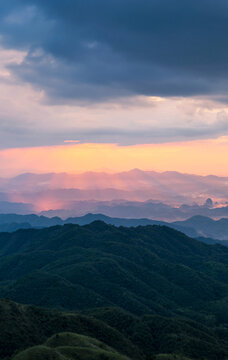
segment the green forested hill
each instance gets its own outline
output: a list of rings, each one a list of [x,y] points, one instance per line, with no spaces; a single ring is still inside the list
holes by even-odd
[[[14,360],[85,360],[89,359],[100,360],[179,360],[192,359],[225,360],[228,355],[228,334],[225,329],[217,328],[210,328],[190,320],[178,318],[169,318],[156,315],[150,315],[139,317],[118,308],[101,308],[89,311],[85,314],[61,312],[55,310],[38,308],[30,305],[20,305],[8,300],[0,300],[0,359],[12,358]]]
[[[143,358],[140,349],[116,329],[111,327],[104,322],[93,317],[80,314],[68,313],[62,313],[51,309],[47,310],[29,305],[27,306],[17,304],[9,300],[0,300],[0,359],[4,359],[20,351],[35,345],[40,345],[46,342],[48,338],[58,333],[67,332],[71,332],[89,336],[104,343],[108,346],[113,347],[116,351],[121,353],[134,359],[139,359]]]
[[[9,298],[15,301],[47,307],[52,307],[64,310],[85,310],[89,308],[109,306],[118,306],[136,315],[157,314],[164,316],[184,315],[196,320],[215,325],[228,323],[228,248],[217,245],[209,246],[187,237],[181,233],[166,227],[156,226],[151,226],[132,228],[117,228],[99,221],[86,226],[70,225],[59,226],[38,230],[33,229],[21,230],[11,234],[7,233],[0,233],[0,298]]]

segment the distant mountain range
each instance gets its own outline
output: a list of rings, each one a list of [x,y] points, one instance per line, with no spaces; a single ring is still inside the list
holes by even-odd
[[[228,206],[218,207],[210,207],[207,205],[207,201],[201,206],[196,204],[192,205],[182,205],[179,207],[172,207],[172,206],[154,201],[141,202],[120,200],[106,201],[97,201],[93,200],[83,201],[66,201],[58,205],[61,207],[53,211],[54,209],[37,212],[35,209],[37,205],[42,203],[44,208],[49,208],[52,204],[48,202],[48,197],[45,201],[41,195],[41,199],[34,197],[34,205],[26,203],[17,203],[5,201],[0,201],[0,213],[9,214],[15,213],[24,215],[34,213],[49,217],[60,217],[65,219],[69,217],[77,217],[85,215],[88,213],[100,213],[110,217],[133,218],[146,218],[155,220],[173,222],[171,221],[183,220],[193,216],[199,215],[216,219],[223,217],[228,217]]]
[[[75,175],[63,173],[35,174],[26,173],[9,179],[0,178],[0,203],[0,212],[5,212],[2,207],[9,208],[9,203],[14,203],[12,207],[18,207],[18,213],[24,213],[29,208],[29,212],[54,211],[62,217],[83,215],[89,212],[103,213],[109,216],[130,217],[145,217],[163,220],[177,220],[196,215],[215,217],[228,216],[227,191],[228,178],[213,176],[200,176],[170,172],[159,173],[152,171],[144,171],[135,169],[130,171],[114,174],[90,172]]]
[[[164,221],[170,221],[168,222],[185,219],[194,216],[199,215],[217,219],[223,217],[228,217],[228,206],[211,208],[207,206],[207,202],[201,206],[196,204],[192,205],[182,205],[179,207],[175,207],[162,203],[154,201],[139,202],[127,201],[122,200],[122,201],[116,200],[112,201],[101,202],[97,201],[78,201],[66,203],[65,204],[62,209],[43,211],[39,214],[50,217],[58,216],[64,218],[84,215],[88,213],[101,213],[110,217],[133,218],[141,218],[143,217],[155,220]]]
[[[179,221],[172,223],[172,226],[179,226],[193,229],[197,232],[198,236],[205,237],[209,237],[222,240],[227,240],[228,238],[228,219],[226,218],[222,218],[218,220],[217,221],[207,217],[199,216],[195,216],[183,221]]]
[[[71,224],[86,225],[98,220],[116,226],[133,227],[151,225],[167,226],[182,232],[191,237],[198,238],[202,241],[211,244],[223,241],[222,245],[228,245],[228,219],[221,219],[217,221],[207,217],[197,216],[192,217],[184,221],[179,221],[170,223],[166,222],[153,220],[145,218],[138,219],[114,218],[109,217],[102,214],[91,214],[91,213],[81,217],[72,217],[64,220],[59,217],[54,217],[50,218],[33,214],[29,215],[7,214],[0,214],[0,232],[12,232],[19,229],[40,228],[48,227],[58,225]]]
[[[6,201],[1,201],[0,199],[0,213],[4,213],[8,214],[12,213],[23,214],[28,214],[33,212],[34,210],[34,206],[30,204],[24,203],[18,203]]]

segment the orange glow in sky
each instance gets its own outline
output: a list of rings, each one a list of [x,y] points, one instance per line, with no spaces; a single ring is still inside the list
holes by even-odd
[[[38,173],[45,172],[63,172],[76,173],[88,171],[104,171],[113,172],[126,171],[135,168],[139,168],[143,170],[168,171],[176,171],[195,174],[205,175],[212,174],[222,176],[228,176],[228,168],[227,164],[228,152],[228,137],[221,137],[215,140],[192,141],[181,143],[174,143],[128,146],[119,146],[115,144],[72,144],[61,146],[40,147],[0,150],[0,156],[1,176],[13,176],[25,172],[33,172]]]

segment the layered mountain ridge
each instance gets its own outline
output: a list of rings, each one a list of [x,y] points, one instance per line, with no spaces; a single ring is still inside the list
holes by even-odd
[[[84,215],[89,212],[100,213],[114,217],[146,217],[161,220],[171,221],[185,219],[194,215],[201,215],[216,218],[228,216],[227,195],[227,178],[212,176],[201,176],[171,172],[157,173],[153,171],[144,171],[136,169],[129,171],[115,174],[90,172],[81,174],[53,173],[47,174],[22,174],[13,178],[0,178],[0,212],[6,213],[15,212],[22,214],[44,212],[43,215],[67,217]]]
[[[11,214],[0,214],[0,232],[13,232],[20,229],[37,228],[42,228],[57,225],[72,224],[85,225],[97,220],[99,220],[111,225],[129,227],[133,227],[151,225],[156,225],[167,226],[182,232],[191,237],[195,238],[199,238],[203,241],[213,243],[224,241],[220,244],[227,245],[228,233],[228,219],[223,218],[217,221],[207,217],[199,216],[195,216],[184,221],[172,222],[171,223],[144,218],[113,218],[100,214],[90,214],[92,213],[79,217],[71,217],[64,220],[59,217],[53,217],[51,218],[34,214],[27,215]]]

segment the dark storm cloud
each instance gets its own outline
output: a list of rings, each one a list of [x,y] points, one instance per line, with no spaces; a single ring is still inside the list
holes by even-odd
[[[217,94],[225,96],[228,89],[228,0],[79,0],[5,0],[0,6],[1,19],[0,30],[4,46],[24,49],[29,52],[25,60],[20,66],[11,67],[19,77],[45,90],[51,99],[80,99],[99,100],[132,95],[181,96],[204,94]]]

